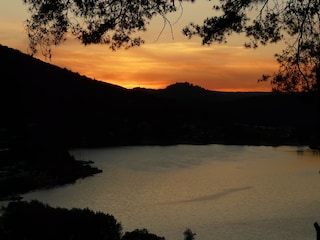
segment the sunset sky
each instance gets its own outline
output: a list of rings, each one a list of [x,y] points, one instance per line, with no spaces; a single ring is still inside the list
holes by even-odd
[[[182,33],[182,28],[190,22],[201,23],[206,17],[215,14],[212,9],[213,1],[199,0],[194,3],[183,3],[183,13],[180,8],[178,12],[167,16],[173,24],[172,32],[168,24],[160,36],[163,25],[163,19],[159,17],[153,20],[148,28],[148,31],[141,34],[146,43],[140,47],[124,50],[111,51],[106,45],[84,46],[71,38],[61,45],[53,48],[53,56],[50,63],[79,73],[95,79],[119,85],[127,88],[142,87],[158,89],[177,82],[188,82],[210,90],[225,91],[271,91],[270,83],[258,83],[257,79],[264,74],[271,74],[277,70],[277,64],[273,54],[281,51],[281,46],[273,45],[253,50],[243,48],[245,40],[242,36],[233,36],[226,45],[222,44],[214,44],[210,46],[202,46],[200,38],[187,39]],[[28,16],[27,9],[22,0],[0,0],[0,44],[17,49],[25,53],[28,53],[28,40],[23,25]],[[37,58],[46,61],[40,53]]]

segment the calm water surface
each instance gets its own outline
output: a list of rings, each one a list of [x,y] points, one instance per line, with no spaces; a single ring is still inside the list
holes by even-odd
[[[88,208],[114,215],[122,224],[124,231],[131,231],[137,228],[146,228],[151,232],[171,240],[183,239],[183,231],[188,228],[197,233],[196,240],[246,240],[250,239],[271,240],[281,239],[300,240],[315,240],[316,236],[313,223],[320,220],[320,156],[304,147],[281,147],[208,145],[202,146],[178,145],[165,147],[155,146],[124,147],[100,149],[83,149],[70,151],[77,159],[93,160],[96,166],[102,169],[104,173],[78,181],[74,184],[49,190],[38,191],[23,195],[26,200],[37,199],[52,206]]]

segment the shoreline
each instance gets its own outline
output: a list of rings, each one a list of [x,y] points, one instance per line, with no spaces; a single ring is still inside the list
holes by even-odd
[[[21,156],[22,153],[11,150],[1,151],[0,174],[0,201],[14,201],[22,199],[21,195],[35,190],[51,188],[75,183],[79,179],[89,177],[102,172],[102,170],[92,166],[93,162],[91,161],[76,160],[68,151],[62,150],[55,150],[53,158],[47,151],[44,153],[40,153],[34,150],[26,153],[26,156]],[[61,159],[57,160],[56,156],[61,157]]]
[[[190,141],[186,142],[179,142],[163,144],[155,143],[134,144],[130,145],[112,145],[88,146],[74,147],[69,150],[55,150],[62,154],[61,158],[55,162],[48,155],[51,153],[46,152],[46,157],[51,160],[45,163],[39,162],[36,158],[30,165],[30,152],[28,155],[23,161],[20,154],[16,155],[12,153],[9,154],[10,149],[0,150],[0,157],[7,155],[0,163],[0,202],[9,201],[18,201],[23,199],[22,195],[29,192],[42,189],[46,189],[58,187],[69,184],[74,184],[77,180],[93,176],[102,172],[102,170],[92,166],[95,162],[91,161],[77,160],[68,152],[73,149],[90,148],[88,149],[97,148],[119,147],[134,146],[163,146],[186,145],[210,145],[212,144],[246,146],[268,146],[272,147],[289,146],[293,146],[297,147],[301,146],[306,147],[312,151],[320,152],[320,146],[316,145],[296,144],[253,144],[212,142],[194,142]],[[33,155],[38,155],[34,151]],[[43,157],[43,153],[39,155]]]

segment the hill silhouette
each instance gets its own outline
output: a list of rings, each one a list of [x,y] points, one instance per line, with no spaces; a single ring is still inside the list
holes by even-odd
[[[46,63],[13,49],[0,45],[1,67],[0,98],[2,104],[0,126],[1,135],[0,144],[2,148],[20,145],[53,145],[57,142],[67,148],[74,147],[85,147],[121,145],[160,144],[195,143],[258,144],[274,145],[283,144],[310,144],[313,124],[313,108],[312,101],[302,94],[276,93],[234,93],[210,91],[188,83],[178,83],[171,85],[164,89],[156,90],[140,88],[129,89],[99,81],[93,80],[74,72]]]
[[[314,128],[317,124],[314,101],[310,95],[285,93],[224,92],[210,91],[186,82],[177,83],[158,90],[141,88],[129,89],[88,78],[77,73],[44,62],[5,46],[0,45],[0,66],[1,70],[0,87],[1,116],[0,121],[0,199],[16,198],[16,195],[40,188],[54,186],[73,182],[79,178],[90,176],[102,171],[91,166],[91,162],[78,161],[68,153],[68,149],[78,147],[98,147],[134,145],[200,144],[218,143],[227,144],[274,145],[285,145],[312,144],[314,137]]]

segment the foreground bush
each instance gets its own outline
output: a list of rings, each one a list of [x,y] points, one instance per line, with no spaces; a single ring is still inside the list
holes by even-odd
[[[122,240],[165,240],[165,238],[164,237],[160,237],[154,234],[148,232],[148,230],[144,229],[137,229],[131,232],[126,232],[122,238]]]
[[[11,202],[7,207],[3,209],[3,214],[0,218],[0,240],[19,240],[23,239],[30,240],[65,240],[69,239],[80,240],[120,240],[122,228],[121,225],[113,216],[98,212],[96,213],[88,209],[73,209],[69,210],[61,208],[54,208],[36,201],[29,202]]]

